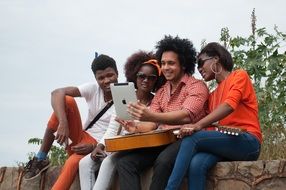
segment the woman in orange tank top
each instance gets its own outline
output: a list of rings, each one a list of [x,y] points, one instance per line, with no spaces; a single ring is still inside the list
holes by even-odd
[[[210,94],[209,101],[209,109],[210,113],[205,117],[196,123],[186,125],[179,131],[179,137],[183,138],[172,173],[168,181],[167,190],[179,189],[182,180],[187,173],[188,175],[188,188],[192,190],[201,190],[205,189],[206,176],[209,169],[213,167],[218,161],[236,161],[257,160],[259,155],[262,138],[258,116],[258,105],[254,89],[250,79],[246,71],[242,70],[232,71],[233,67],[233,61],[231,55],[224,47],[217,43],[208,43],[201,51],[198,56],[198,69],[205,81],[217,80],[217,88]],[[214,130],[202,130],[214,125],[212,124],[234,127],[244,132],[237,136],[224,133]]]

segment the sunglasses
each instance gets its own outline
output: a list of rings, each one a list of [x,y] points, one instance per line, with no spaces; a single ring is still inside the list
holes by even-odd
[[[207,60],[209,60],[213,58],[214,57],[208,57],[210,58],[203,59],[199,59],[197,63],[198,64],[197,68],[199,68],[203,67],[203,66]]]
[[[157,79],[157,75],[151,74],[152,75],[147,75],[141,72],[137,73],[137,79],[144,80],[148,79],[146,80],[150,81],[155,81]]]

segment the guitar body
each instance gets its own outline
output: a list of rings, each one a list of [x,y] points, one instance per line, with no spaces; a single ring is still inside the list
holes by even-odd
[[[125,150],[129,150],[133,149],[151,147],[155,147],[163,145],[166,145],[176,141],[176,136],[174,135],[172,130],[159,130],[157,131],[153,131],[145,133],[133,134],[127,135],[117,136],[110,138],[105,139],[105,144],[107,153],[108,152],[113,152]]]

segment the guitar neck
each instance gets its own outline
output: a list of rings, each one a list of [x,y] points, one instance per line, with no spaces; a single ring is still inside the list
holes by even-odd
[[[241,128],[233,126],[226,126],[215,124],[212,125],[215,126],[216,131],[218,131],[224,134],[226,134],[236,136],[240,135],[241,133],[246,132],[246,129]]]

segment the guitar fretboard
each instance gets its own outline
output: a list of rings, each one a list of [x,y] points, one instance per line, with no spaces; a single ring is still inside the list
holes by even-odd
[[[217,126],[215,127],[216,131],[222,132],[221,133],[230,135],[237,136],[246,131],[245,129],[238,128],[234,127],[222,126]]]

